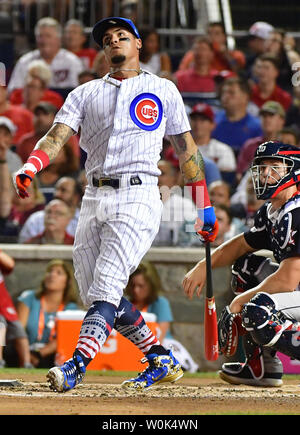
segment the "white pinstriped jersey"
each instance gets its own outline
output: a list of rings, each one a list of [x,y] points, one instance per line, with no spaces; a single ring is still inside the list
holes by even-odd
[[[143,173],[156,176],[161,173],[157,166],[162,148],[162,140],[165,134],[170,135],[179,134],[190,130],[190,126],[181,96],[175,85],[169,80],[160,78],[153,74],[144,71],[138,76],[120,81],[112,78],[107,75],[100,79],[88,82],[74,89],[68,96],[63,106],[57,114],[54,122],[64,123],[77,132],[81,128],[80,146],[87,152],[86,169],[87,176],[93,175],[114,177],[123,174],[134,174]]]

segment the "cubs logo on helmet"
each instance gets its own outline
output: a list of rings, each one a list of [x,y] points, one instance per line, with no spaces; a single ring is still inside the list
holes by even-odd
[[[152,131],[158,128],[162,120],[163,112],[162,104],[159,98],[155,95],[151,93],[143,93],[134,98],[130,105],[130,114],[131,118],[135,124],[143,130]]]

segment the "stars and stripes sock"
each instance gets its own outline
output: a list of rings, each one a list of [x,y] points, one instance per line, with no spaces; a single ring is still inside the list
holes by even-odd
[[[117,331],[134,344],[146,355],[149,351],[153,345],[161,346],[161,345],[158,339],[152,332],[145,322],[142,315],[139,310],[137,310],[133,304],[126,299],[127,298],[122,297],[120,304],[117,310],[115,323],[114,327],[116,331]]]
[[[110,303],[102,301],[95,301],[89,309],[82,323],[76,348],[74,354],[79,354],[86,366],[92,361],[103,345],[113,329],[116,312],[116,306]]]

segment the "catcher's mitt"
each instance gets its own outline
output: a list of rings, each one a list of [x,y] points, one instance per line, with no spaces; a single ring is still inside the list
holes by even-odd
[[[218,328],[219,348],[219,352],[225,356],[229,357],[235,354],[238,346],[239,336],[245,334],[246,332],[241,323],[241,317],[239,313],[235,314],[231,313],[228,306],[226,306],[221,313],[221,315],[218,321]]]

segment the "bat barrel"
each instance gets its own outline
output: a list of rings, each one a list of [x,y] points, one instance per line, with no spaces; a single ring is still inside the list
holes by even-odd
[[[212,276],[211,258],[210,249],[210,243],[206,242],[205,246],[206,252],[206,272],[207,276],[206,281],[206,289],[205,312],[204,328],[205,334],[205,353],[206,359],[210,361],[214,361],[218,359],[218,341],[217,318],[215,300],[213,293]]]

